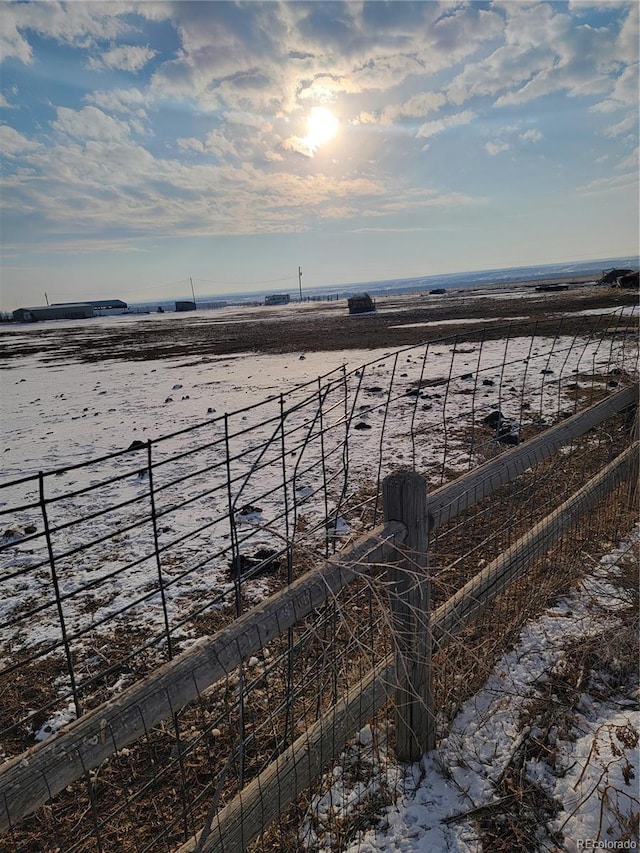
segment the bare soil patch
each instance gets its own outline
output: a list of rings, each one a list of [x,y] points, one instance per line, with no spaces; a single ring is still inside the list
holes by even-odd
[[[22,333],[15,342],[11,334],[0,336],[0,358],[9,366],[14,358],[35,353],[47,364],[61,361],[96,362],[115,360],[149,360],[186,357],[197,363],[203,358],[244,352],[277,353],[358,349],[396,348],[446,338],[468,341],[505,337],[505,324],[509,324],[511,337],[535,334],[588,334],[597,328],[602,330],[602,317],[597,314],[585,315],[581,312],[639,304],[637,292],[591,286],[583,286],[558,293],[503,292],[458,291],[444,297],[415,293],[378,299],[378,311],[372,314],[349,316],[345,301],[300,306],[293,304],[283,309],[239,309],[222,314],[216,311],[148,318],[134,322],[92,325],[78,321],[75,325],[29,327],[28,341]]]

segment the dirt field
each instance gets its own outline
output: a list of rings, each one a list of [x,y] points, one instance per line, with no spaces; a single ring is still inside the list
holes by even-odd
[[[349,316],[345,300],[299,304],[269,308],[238,307],[176,315],[172,314],[103,319],[99,321],[51,322],[29,326],[7,326],[0,335],[0,357],[7,367],[19,356],[36,352],[43,361],[69,360],[87,362],[185,357],[201,358],[249,351],[275,353],[353,349],[396,348],[457,335],[463,340],[505,336],[504,324],[512,324],[512,334],[547,333],[588,334],[590,328],[602,322],[598,315],[581,313],[638,304],[638,292],[593,286],[571,286],[568,290],[550,293],[538,292],[533,285],[519,285],[517,291],[505,289],[460,290],[442,295],[416,293],[379,297],[375,314]]]

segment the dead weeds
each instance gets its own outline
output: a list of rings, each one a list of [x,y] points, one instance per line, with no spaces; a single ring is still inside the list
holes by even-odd
[[[217,787],[223,806],[392,648],[385,587],[375,570],[349,588],[166,723],[151,729],[141,741],[123,749],[14,830],[11,851],[94,851],[99,837],[104,850],[172,849],[201,827]],[[452,716],[463,701],[481,686],[499,656],[515,641],[522,626],[575,584],[585,569],[631,527],[636,516],[624,484],[597,511],[532,566],[530,574],[497,599],[491,613],[436,657],[434,692],[445,717]],[[443,601],[610,460],[628,441],[622,416],[575,442],[568,455],[540,464],[467,514],[435,532],[432,541],[433,606]],[[537,822],[551,819],[558,807],[522,774],[527,758],[538,754],[553,762],[552,744],[545,734],[562,722],[568,728],[579,688],[604,691],[632,676],[633,626],[630,621],[623,641],[629,650],[622,658],[619,642],[584,643],[570,652],[574,670],[557,674],[553,689],[564,691],[567,711],[561,720],[543,696],[531,714],[542,734],[526,738],[501,782],[500,794],[508,808],[478,817],[487,851],[532,850],[507,844],[530,842]],[[166,649],[150,647],[145,653],[132,653],[133,647],[144,644],[144,629],[122,624],[112,636],[93,637],[92,650],[107,663],[108,677],[92,680],[90,664],[86,663],[86,708],[114,695],[114,687],[150,673],[166,655]],[[2,730],[14,729],[10,749],[18,752],[28,744],[36,717],[24,728],[25,712],[52,699],[49,684],[64,675],[64,662],[57,658],[25,666],[11,685],[2,684]],[[284,851],[299,850],[297,815],[308,800],[307,792],[256,844]],[[376,821],[386,797],[373,797],[336,830],[343,846]],[[237,608],[203,608],[188,627],[191,637],[214,633],[233,621]],[[365,488],[345,498],[345,513],[365,528],[372,519],[378,496],[373,488]],[[317,563],[317,555],[300,544],[292,554],[295,577]],[[637,577],[637,566],[629,556],[624,573],[630,596]],[[596,684],[592,673],[605,671],[611,680]],[[268,582],[278,589],[287,579],[275,576]]]

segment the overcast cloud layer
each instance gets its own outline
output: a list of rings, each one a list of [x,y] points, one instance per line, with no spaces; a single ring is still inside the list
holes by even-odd
[[[1,13],[0,149],[2,153],[2,308],[41,303],[43,289],[68,299],[104,295],[143,296],[192,275],[207,292],[248,289],[270,280],[297,287],[297,265],[302,264],[307,283],[315,285],[638,253],[638,3],[246,2],[3,3]],[[327,107],[339,123],[335,137],[321,142],[309,135],[306,120],[312,107]]]

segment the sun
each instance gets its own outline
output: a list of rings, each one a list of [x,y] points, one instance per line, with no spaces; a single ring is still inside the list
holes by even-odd
[[[307,119],[307,133],[305,140],[313,150],[333,139],[337,133],[338,125],[338,119],[332,114],[330,110],[324,107],[313,107]]]

